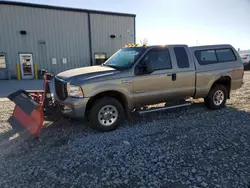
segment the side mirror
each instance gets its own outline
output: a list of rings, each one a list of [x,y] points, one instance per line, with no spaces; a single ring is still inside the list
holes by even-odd
[[[46,77],[46,80],[52,80],[53,79],[53,75],[50,73],[45,73]]]
[[[48,72],[46,69],[40,69],[40,73],[42,77],[43,76]]]
[[[147,61],[146,66],[147,73],[151,73],[155,71],[154,67],[154,63],[153,65],[152,61]]]
[[[149,74],[155,71],[154,65],[153,63],[148,61],[149,60],[143,60],[136,66],[135,70],[135,74],[138,75]]]

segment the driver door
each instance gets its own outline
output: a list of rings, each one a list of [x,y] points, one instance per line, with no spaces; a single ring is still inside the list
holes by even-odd
[[[173,70],[172,65],[170,54],[167,48],[156,48],[149,50],[142,60],[136,65],[135,69],[135,73],[133,79],[133,96],[136,106],[154,104],[167,101],[173,99],[174,95],[175,74]],[[150,60],[153,64],[155,70],[151,73],[147,73],[147,64]]]

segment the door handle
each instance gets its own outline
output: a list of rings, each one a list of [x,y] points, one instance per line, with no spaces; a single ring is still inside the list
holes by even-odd
[[[172,77],[172,81],[175,81],[177,76],[176,77],[176,73],[170,73],[172,74],[167,74],[167,76],[171,76]]]
[[[174,74],[173,72],[172,77],[172,81],[176,81],[176,77],[177,77],[175,72]]]

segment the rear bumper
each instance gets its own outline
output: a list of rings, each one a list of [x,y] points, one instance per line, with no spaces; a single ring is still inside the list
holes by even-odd
[[[60,112],[64,115],[68,117],[77,118],[81,118],[81,119],[85,117],[85,113],[87,104],[89,100],[89,98],[68,98],[63,101],[59,100],[55,95],[55,101],[60,107]]]
[[[250,63],[250,59],[246,59],[242,60],[242,61],[244,65],[246,64],[249,64]]]

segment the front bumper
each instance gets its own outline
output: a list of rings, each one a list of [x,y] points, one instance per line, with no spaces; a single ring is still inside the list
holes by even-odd
[[[89,101],[89,98],[68,98],[63,101],[59,100],[55,95],[55,101],[59,106],[60,112],[64,115],[68,117],[77,118],[83,118],[85,117],[85,113],[88,101]]]

